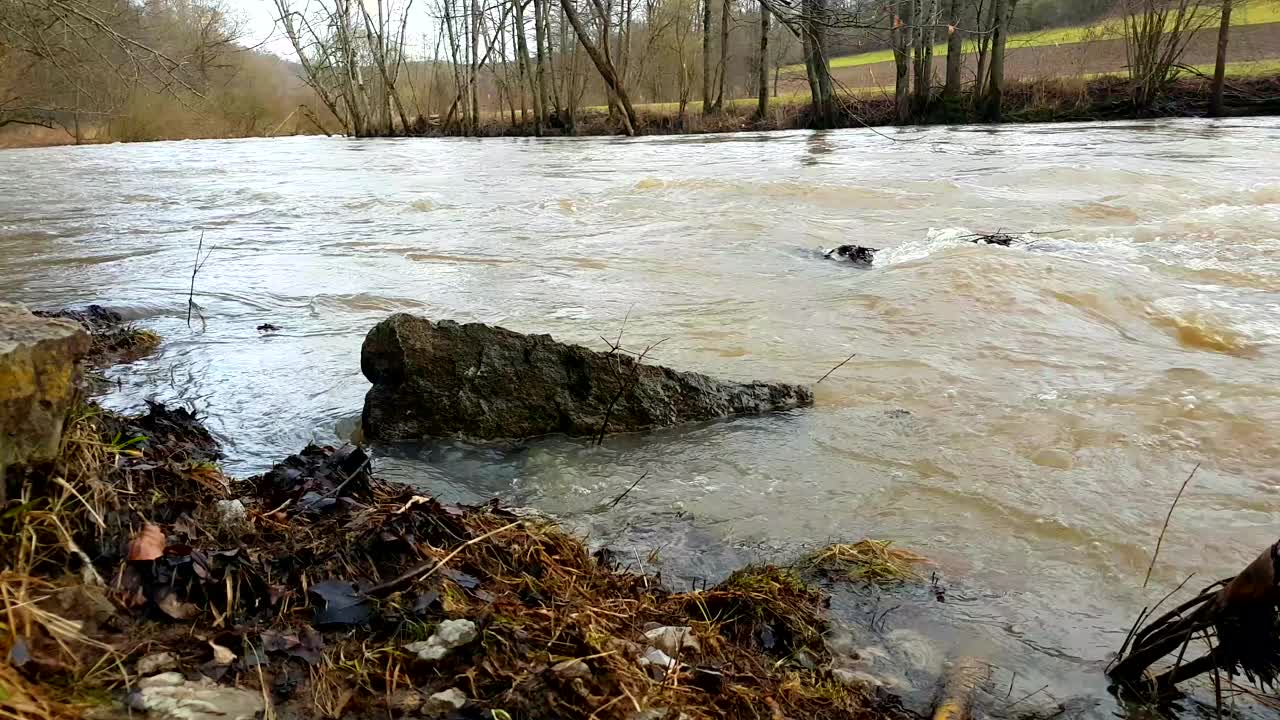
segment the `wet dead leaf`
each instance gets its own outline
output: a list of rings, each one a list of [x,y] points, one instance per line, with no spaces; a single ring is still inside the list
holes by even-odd
[[[213,651],[213,657],[211,664],[218,666],[228,666],[235,662],[237,658],[236,654],[228,648],[217,644],[212,641],[207,641]]]
[[[134,537],[131,541],[127,558],[131,561],[151,561],[163,556],[166,543],[166,538],[164,532],[158,525],[148,522]]]
[[[175,620],[189,620],[198,616],[201,612],[196,605],[188,602],[182,602],[175,592],[166,592],[157,599],[156,604],[166,615]]]
[[[327,580],[311,586],[308,591],[321,601],[322,606],[316,609],[313,621],[316,626],[332,625],[361,625],[367,623],[372,613],[371,607],[364,597],[356,592],[352,583],[345,580]]]

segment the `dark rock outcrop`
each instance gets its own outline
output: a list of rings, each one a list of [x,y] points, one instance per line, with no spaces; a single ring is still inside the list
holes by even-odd
[[[530,437],[552,433],[585,436],[606,432],[638,431],[741,414],[752,414],[810,405],[814,397],[808,387],[757,382],[743,384],[718,381],[707,376],[639,363],[624,353],[604,353],[557,342],[548,335],[525,335],[498,327],[437,321],[397,313],[374,327],[365,338],[361,359],[362,372],[374,384],[367,394],[363,414],[363,429],[369,439],[383,441],[449,436],[488,439]]]

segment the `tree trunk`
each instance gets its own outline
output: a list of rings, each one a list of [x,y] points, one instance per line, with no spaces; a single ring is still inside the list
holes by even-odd
[[[548,114],[548,92],[545,68],[547,54],[547,35],[545,25],[544,0],[533,0],[534,9],[536,50],[537,55],[535,72],[536,86],[536,94],[535,107],[538,113],[537,124],[538,133],[542,133]]]
[[[896,119],[899,124],[909,124],[912,118],[910,103],[910,56],[911,34],[910,25],[913,0],[899,0],[893,24],[893,43],[895,67],[895,109]]]
[[[619,81],[616,71],[608,55],[607,45],[601,51],[591,38],[588,31],[579,18],[571,0],[560,0],[560,4],[568,21],[572,25],[581,45],[595,65],[602,78],[622,106],[624,112],[621,116],[624,133],[629,136],[635,135],[635,129],[638,124],[636,114],[625,89]],[[598,6],[598,10],[604,16],[603,8]]]
[[[963,0],[950,0],[947,14],[948,30],[948,43],[946,69],[946,76],[943,94],[945,100],[954,102],[960,97],[964,59],[963,48],[963,33],[960,27],[962,20]]]
[[[817,80],[815,56],[812,39],[809,33],[808,24],[802,20],[802,30],[801,34],[802,52],[805,65],[806,75],[811,95],[811,104],[817,103],[820,93]]]
[[[756,115],[759,120],[764,120],[767,114],[769,99],[768,44],[770,29],[770,13],[766,5],[761,1],[760,6],[760,38],[758,62],[758,98]]]
[[[715,110],[712,101],[712,74],[711,55],[712,11],[711,0],[702,0],[703,10],[703,21],[702,56],[703,63],[702,92],[703,114],[710,114]]]
[[[915,97],[918,114],[923,115],[927,113],[931,101],[933,70],[934,25],[936,12],[936,3],[932,0],[920,0],[920,18],[916,23],[918,29],[917,40],[917,55]]]
[[[1223,96],[1225,81],[1225,69],[1230,31],[1230,22],[1233,0],[1223,0],[1216,55],[1214,76],[1209,107],[1209,114],[1213,117],[1221,117],[1223,110]]]
[[[717,112],[723,111],[724,92],[726,82],[729,39],[731,16],[731,0],[722,0],[721,6],[722,10],[720,30],[720,54],[717,72],[717,92],[715,106]]]
[[[479,48],[481,28],[480,20],[481,13],[479,0],[472,0],[471,15],[469,26],[471,34],[470,43],[470,74],[468,80],[468,88],[470,101],[471,127],[473,134],[479,135],[479,107],[478,92]]]
[[[990,34],[984,30],[983,19],[983,10],[988,8],[988,3],[995,0],[978,0],[975,24],[980,33],[977,39],[977,65],[974,86],[971,98],[975,110],[981,110],[986,90],[986,82],[988,77],[991,40]]]
[[[985,120],[992,122],[1000,122],[1002,113],[1002,96],[1004,85],[1004,65],[1007,36],[1007,0],[994,0],[992,12],[993,31],[992,36],[992,46],[990,52],[990,71],[983,115]]]
[[[829,19],[827,0],[805,0],[808,7],[809,27],[812,43],[814,78],[818,93],[815,105],[819,128],[834,128],[835,120],[834,95],[826,45],[826,30]]]
[[[543,135],[543,105],[538,93],[536,78],[537,72],[532,71],[527,43],[523,5],[524,0],[512,0],[516,7],[516,17],[515,22],[516,38],[521,65],[521,73],[527,80],[530,90],[535,118],[534,123],[535,135],[539,136]],[[535,11],[535,24],[541,15]],[[522,118],[525,105],[522,98]],[[537,0],[533,0],[536,8]]]

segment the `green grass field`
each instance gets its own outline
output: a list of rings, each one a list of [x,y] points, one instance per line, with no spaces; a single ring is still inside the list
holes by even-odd
[[[1088,26],[1061,28],[1013,35],[1009,38],[1008,49],[1026,48],[1059,45],[1123,37],[1123,30],[1118,20],[1112,20]],[[1232,26],[1255,25],[1280,22],[1280,0],[1250,0],[1232,12]],[[892,50],[885,49],[871,52],[832,58],[830,64],[833,69],[859,66],[893,61]],[[935,45],[934,52],[936,56],[945,56],[947,52],[946,43]],[[976,52],[976,45],[967,41],[965,48],[966,53]],[[803,71],[803,65],[792,65],[783,69],[789,71]]]

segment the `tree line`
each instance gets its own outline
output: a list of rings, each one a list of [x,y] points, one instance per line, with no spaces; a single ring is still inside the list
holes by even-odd
[[[113,125],[125,139],[142,139],[168,122],[221,129],[210,134],[268,135],[293,117],[293,129],[305,127],[362,137],[438,131],[478,135],[495,125],[536,134],[572,132],[589,109],[628,136],[641,131],[640,103],[660,103],[679,129],[750,98],[761,122],[776,106],[780,80],[794,74],[808,90],[807,126],[842,126],[856,112],[831,68],[832,57],[855,50],[890,49],[894,67],[894,114],[899,123],[956,119],[1002,119],[1008,35],[1048,23],[1087,22],[1110,12],[1122,26],[1134,106],[1150,108],[1182,73],[1181,56],[1193,35],[1220,22],[1219,65],[1214,95],[1220,102],[1232,0],[695,0],[272,0],[279,30],[294,52],[289,62],[242,46],[243,29],[216,0],[0,0],[0,123],[35,124],[77,131],[82,122]],[[934,51],[946,46],[944,69],[935,70]]]

